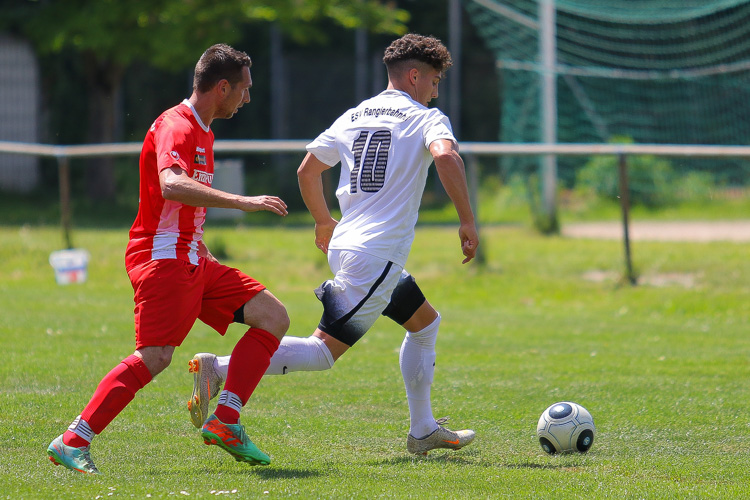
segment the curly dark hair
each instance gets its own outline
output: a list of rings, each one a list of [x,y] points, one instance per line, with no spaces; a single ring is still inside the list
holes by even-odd
[[[203,93],[208,91],[216,85],[220,80],[225,79],[233,86],[242,81],[242,73],[243,67],[247,66],[248,68],[252,66],[252,62],[249,56],[244,52],[239,51],[226,44],[215,44],[207,49],[203,54],[196,65],[194,74],[193,89]]]
[[[397,69],[400,64],[406,61],[418,61],[427,64],[436,70],[444,72],[452,65],[452,61],[450,53],[440,40],[431,36],[426,36],[410,33],[392,42],[389,47],[385,50],[383,61],[390,73],[392,69]]]

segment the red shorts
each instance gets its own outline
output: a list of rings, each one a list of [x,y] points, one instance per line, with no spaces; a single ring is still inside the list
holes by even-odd
[[[202,321],[223,335],[234,318],[235,311],[264,289],[264,285],[238,270],[201,258],[198,266],[176,259],[153,260],[127,271],[134,290],[136,348],[151,346],[180,346],[197,319]]]

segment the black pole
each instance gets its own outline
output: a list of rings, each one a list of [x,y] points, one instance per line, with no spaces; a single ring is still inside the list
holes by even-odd
[[[65,248],[69,249],[73,248],[71,236],[71,220],[70,179],[69,157],[65,156],[59,156],[58,161],[59,187],[60,201],[61,223]]]
[[[479,236],[480,229],[478,209],[479,173],[478,160],[474,154],[465,155],[466,160],[467,182],[472,210],[474,214],[477,231]],[[486,260],[484,247],[481,243],[476,252],[475,258],[479,266],[485,266]]]
[[[623,237],[625,257],[626,273],[626,278],[631,285],[637,285],[637,280],[633,270],[631,255],[629,231],[629,189],[627,171],[626,155],[621,152],[618,156],[619,160],[618,164],[619,178],[619,189],[621,205],[623,229]]]

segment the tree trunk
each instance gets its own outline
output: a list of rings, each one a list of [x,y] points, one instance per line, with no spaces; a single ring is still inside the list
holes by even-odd
[[[89,105],[88,114],[88,143],[110,143],[116,141],[119,112],[119,96],[123,72],[122,67],[115,63],[100,60],[92,54],[85,54],[85,60],[86,76],[89,90],[88,101]],[[114,157],[95,157],[88,160],[88,169],[86,177],[86,188],[89,199],[96,201],[110,200],[114,198],[116,190],[115,161]]]

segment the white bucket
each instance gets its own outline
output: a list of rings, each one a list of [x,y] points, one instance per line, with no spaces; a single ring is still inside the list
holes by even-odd
[[[61,285],[73,283],[82,283],[86,281],[87,277],[87,266],[90,256],[86,250],[80,249],[63,250],[55,251],[50,254],[49,261],[55,272],[56,282]]]

